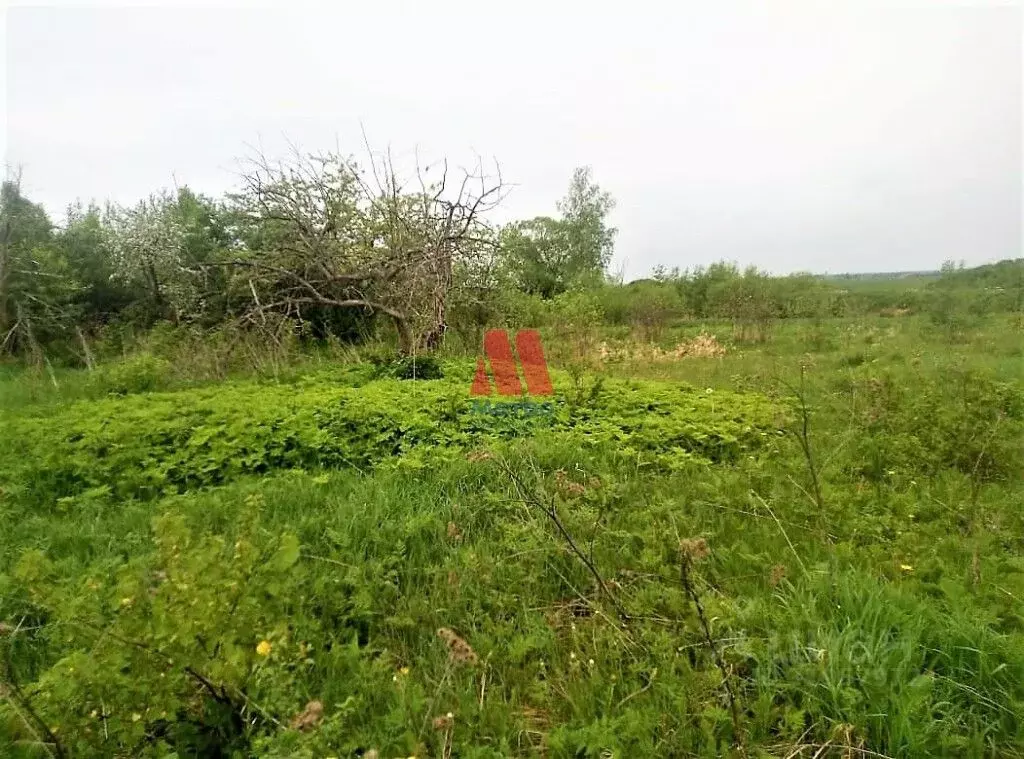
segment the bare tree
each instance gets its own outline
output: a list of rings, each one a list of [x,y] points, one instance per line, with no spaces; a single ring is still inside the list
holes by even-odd
[[[214,265],[230,267],[235,292],[245,293],[248,303],[242,320],[261,326],[270,312],[301,318],[304,307],[352,308],[385,315],[394,321],[403,353],[438,347],[446,329],[447,308],[459,267],[473,267],[488,259],[497,239],[486,218],[505,194],[499,171],[490,177],[479,163],[473,171],[462,170],[454,181],[446,162],[423,168],[418,165],[408,182],[399,177],[390,153],[378,154],[368,148],[369,172],[339,153],[302,154],[295,150],[287,161],[272,161],[259,152],[244,164],[241,191],[232,197],[240,214],[242,244],[234,257]]]

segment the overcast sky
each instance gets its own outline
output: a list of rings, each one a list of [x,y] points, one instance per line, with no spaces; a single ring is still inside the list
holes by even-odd
[[[130,202],[176,182],[211,194],[234,185],[237,159],[253,144],[276,156],[289,140],[306,149],[362,150],[361,124],[375,146],[467,161],[475,154],[500,160],[505,179],[516,184],[503,212],[515,217],[552,213],[574,166],[588,164],[618,202],[613,221],[620,229],[614,266],[631,278],[646,275],[655,264],[684,267],[727,259],[776,271],[880,271],[930,269],[949,258],[975,263],[1022,255],[1022,18],[1020,6],[909,5],[858,10],[790,3],[583,3],[391,2],[339,3],[334,11],[295,5],[257,8],[12,8],[6,17],[6,161],[23,168],[25,190],[57,216],[75,198]]]

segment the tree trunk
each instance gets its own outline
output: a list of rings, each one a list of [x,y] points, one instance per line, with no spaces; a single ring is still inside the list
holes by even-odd
[[[420,344],[425,351],[432,351],[438,348],[443,341],[447,326],[446,322],[448,297],[452,286],[452,255],[450,250],[446,250],[438,255],[437,283],[432,296],[432,308],[430,325],[420,338]]]
[[[440,347],[443,341],[445,333],[447,329],[446,318],[446,297],[434,297],[434,306],[431,325],[423,334],[420,339],[420,344],[425,351],[432,351]]]
[[[400,353],[404,356],[412,355],[415,351],[416,344],[407,320],[403,317],[392,315],[398,333]]]

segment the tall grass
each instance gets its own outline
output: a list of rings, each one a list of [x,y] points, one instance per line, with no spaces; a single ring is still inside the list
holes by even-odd
[[[9,756],[699,756],[1019,756],[1024,745],[1024,498],[1019,334],[1002,316],[985,319],[954,344],[925,317],[782,321],[766,342],[736,340],[727,322],[670,326],[655,338],[664,348],[711,333],[727,348],[724,356],[601,361],[596,345],[628,334],[595,331],[586,342],[544,331],[557,391],[553,424],[483,417],[465,403],[474,363],[473,345],[442,360],[445,379],[421,383],[380,377],[377,365],[329,354],[290,358],[276,374],[250,364],[188,374],[159,346],[56,379],[6,369],[0,449],[0,755]],[[803,370],[807,435],[822,495],[811,486],[792,392]],[[139,472],[160,473],[173,487],[129,488]],[[681,548],[703,546],[685,584],[680,579]],[[355,466],[328,453],[373,449]],[[524,483],[546,509],[524,498]]]

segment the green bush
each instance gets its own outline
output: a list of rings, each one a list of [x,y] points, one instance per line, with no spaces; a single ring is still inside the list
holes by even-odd
[[[436,380],[444,377],[443,369],[438,358],[432,355],[412,356],[400,356],[384,353],[375,353],[368,357],[375,368],[375,375],[379,378],[390,378],[406,380]]]
[[[883,372],[860,381],[859,386],[863,404],[860,413],[864,434],[858,437],[855,445],[863,462],[862,471],[869,479],[880,480],[891,470],[935,476],[950,468],[983,482],[1020,477],[1024,465],[1024,392],[1019,383],[1000,381],[978,371],[948,370],[941,379]]]
[[[761,432],[772,429],[775,408],[762,396],[723,392],[711,396],[692,388],[643,383],[608,383],[602,392],[577,406],[557,397],[545,414],[502,414],[465,403],[452,404],[452,397],[468,399],[468,383],[435,380],[411,383],[389,378],[360,387],[338,387],[316,380],[294,385],[244,383],[77,403],[41,418],[38,412],[12,417],[0,446],[0,487],[39,505],[86,493],[109,493],[118,498],[148,498],[226,482],[245,474],[258,474],[284,468],[354,467],[361,470],[419,447],[470,448],[497,438],[519,436],[547,427],[577,436],[586,446],[606,442],[640,454],[672,459],[693,454],[715,460],[735,459],[744,448],[760,446]]]
[[[29,759],[47,755],[44,741],[66,756],[225,756],[291,757],[357,756],[714,756],[873,753],[889,756],[1010,756],[1024,738],[1024,683],[1020,490],[1024,395],[1007,354],[981,342],[972,370],[920,359],[918,332],[899,334],[906,321],[869,332],[830,333],[844,349],[807,357],[808,331],[785,325],[769,355],[733,352],[704,368],[680,360],[655,370],[701,380],[699,387],[556,371],[551,399],[470,398],[473,361],[447,362],[443,381],[376,380],[371,362],[331,368],[290,383],[249,381],[72,402],[76,394],[0,414],[0,756]],[[778,433],[796,423],[767,395],[722,390],[724,384],[775,393],[800,365],[806,373],[810,439],[824,498],[816,502],[797,442]],[[476,666],[455,664],[437,629],[454,629],[477,654]],[[697,543],[704,557],[681,582],[680,548]],[[306,730],[299,719],[313,703],[323,711]],[[56,377],[68,389],[82,374]],[[521,477],[530,503],[508,473]],[[593,563],[606,591],[579,555]]]
[[[90,381],[91,388],[96,392],[101,394],[124,395],[149,392],[166,388],[172,384],[170,362],[146,353],[133,355],[118,362],[100,365],[91,376]]]

